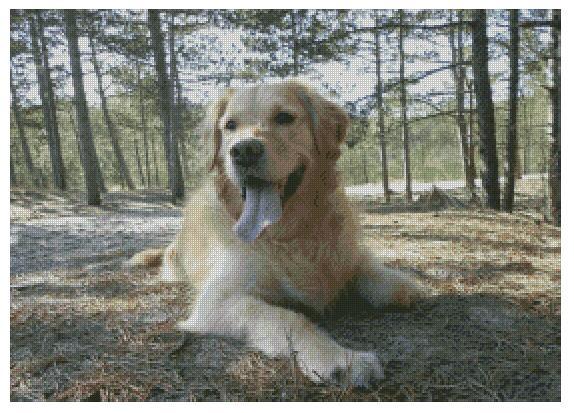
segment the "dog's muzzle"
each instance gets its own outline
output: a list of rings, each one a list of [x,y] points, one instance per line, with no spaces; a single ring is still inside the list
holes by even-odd
[[[263,157],[265,148],[262,142],[254,139],[247,140],[241,141],[233,145],[230,150],[230,155],[234,165],[244,168],[256,167]]]
[[[277,185],[256,176],[248,175],[242,179],[241,186],[242,197],[244,201],[242,212],[234,227],[234,231],[239,238],[247,242],[253,242],[262,234],[266,227],[278,222],[281,218],[284,204],[297,190],[303,179],[305,167],[302,165],[292,172],[288,177],[281,193],[279,191]]]

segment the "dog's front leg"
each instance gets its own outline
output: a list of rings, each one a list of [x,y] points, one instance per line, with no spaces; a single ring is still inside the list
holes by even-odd
[[[374,353],[350,350],[341,346],[303,315],[287,309],[270,304],[254,296],[244,293],[222,294],[215,297],[204,292],[199,298],[190,318],[179,324],[179,328],[188,331],[226,335],[230,335],[247,339],[249,345],[271,357],[295,357],[299,367],[309,379],[315,382],[324,382],[365,387],[384,376],[378,357]]]
[[[413,302],[431,294],[431,288],[418,281],[413,274],[397,269],[386,266],[381,258],[374,255],[369,255],[363,262],[360,267],[355,282],[355,287],[359,295],[365,299],[376,308],[392,305],[405,307],[410,306]]]

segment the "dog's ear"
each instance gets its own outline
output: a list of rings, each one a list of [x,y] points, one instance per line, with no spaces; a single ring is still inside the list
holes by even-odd
[[[212,150],[210,156],[211,160],[209,166],[209,171],[213,170],[216,165],[221,164],[221,160],[219,154],[222,143],[222,134],[218,124],[220,119],[225,112],[228,103],[234,92],[234,89],[226,89],[217,99],[208,106],[205,116],[200,126],[204,141],[208,143],[211,142]]]
[[[334,102],[307,88],[302,88],[298,90],[298,96],[309,116],[311,123],[315,147],[319,155],[327,159],[336,160],[340,155],[340,144],[345,140],[350,121],[348,114],[342,107]]]

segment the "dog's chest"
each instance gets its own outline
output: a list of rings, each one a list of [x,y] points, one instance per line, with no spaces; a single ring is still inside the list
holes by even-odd
[[[356,249],[351,245],[344,246],[334,241],[314,242],[304,242],[300,241],[278,246],[272,247],[267,256],[269,260],[271,274],[276,286],[280,289],[279,293],[287,299],[296,301],[321,311],[335,299],[350,280],[354,277],[358,263]]]

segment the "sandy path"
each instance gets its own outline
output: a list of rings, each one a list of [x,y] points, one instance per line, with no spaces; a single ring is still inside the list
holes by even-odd
[[[61,198],[28,194],[28,196],[18,193],[13,196],[14,211],[11,218],[10,233],[10,274],[19,274],[59,269],[81,269],[93,272],[116,268],[133,253],[146,248],[167,245],[173,238],[179,227],[181,214],[179,209],[169,206],[168,195],[154,194],[145,202],[146,195],[129,195],[109,194],[104,196],[105,208],[97,209],[83,206],[80,198],[72,196],[68,205],[62,203]]]

